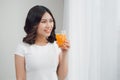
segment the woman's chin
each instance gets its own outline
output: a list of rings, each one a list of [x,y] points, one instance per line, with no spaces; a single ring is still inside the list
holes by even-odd
[[[49,34],[44,35],[47,37],[48,37],[51,35]]]

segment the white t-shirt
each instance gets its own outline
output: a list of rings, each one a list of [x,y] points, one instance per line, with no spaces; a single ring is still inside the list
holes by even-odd
[[[27,79],[25,80],[58,80],[58,78],[56,72],[59,61],[59,55],[61,51],[60,48],[59,49],[56,43],[56,42],[52,43],[49,43],[44,46],[40,46],[36,45],[35,44],[31,45],[24,43],[18,45],[17,48],[15,52],[15,54],[20,56],[25,57],[25,61],[26,73],[26,77]]]

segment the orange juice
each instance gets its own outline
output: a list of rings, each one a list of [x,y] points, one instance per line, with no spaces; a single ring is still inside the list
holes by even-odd
[[[66,39],[66,35],[61,33],[62,34],[58,34],[58,32],[56,35],[57,43],[59,47],[62,46]]]

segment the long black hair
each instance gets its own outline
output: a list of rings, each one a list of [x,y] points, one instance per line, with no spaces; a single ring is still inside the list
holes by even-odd
[[[35,42],[35,38],[36,40],[38,26],[37,26],[41,20],[42,17],[46,12],[50,14],[53,19],[54,24],[53,27],[52,31],[50,35],[47,40],[48,42],[52,43],[56,40],[55,36],[55,32],[56,26],[55,20],[51,12],[47,7],[36,5],[37,6],[32,7],[29,11],[27,15],[26,21],[25,22],[24,31],[26,32],[26,36],[23,38],[23,42],[30,44],[34,44]]]

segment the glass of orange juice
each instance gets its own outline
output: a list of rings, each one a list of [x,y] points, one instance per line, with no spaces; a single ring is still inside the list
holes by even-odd
[[[66,40],[66,36],[65,31],[60,32],[62,33],[56,33],[56,38],[58,46],[61,47],[65,41]]]

